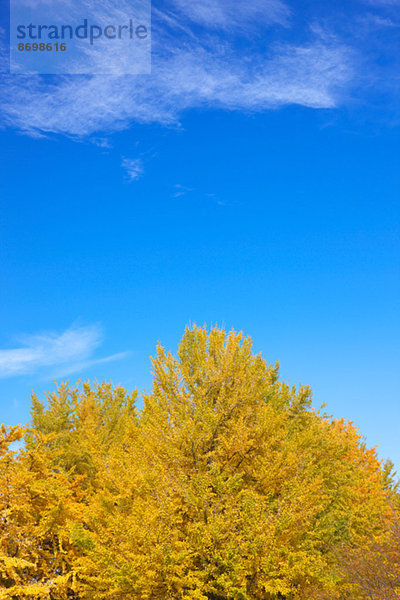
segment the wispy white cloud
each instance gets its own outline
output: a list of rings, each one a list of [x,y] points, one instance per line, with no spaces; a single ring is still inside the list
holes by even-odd
[[[252,61],[242,60],[226,46],[218,53],[200,46],[176,52],[166,60],[160,60],[154,67],[152,76],[63,77],[52,83],[39,77],[26,78],[4,77],[1,86],[4,123],[28,133],[59,133],[75,136],[86,136],[100,130],[118,130],[134,122],[170,124],[177,122],[185,109],[204,106],[238,110],[258,111],[290,104],[296,104],[316,108],[331,108],[338,104],[343,89],[352,77],[351,57],[345,45],[316,41],[304,46],[282,44],[274,47],[267,56],[257,56]]]
[[[365,0],[367,4],[374,5],[374,6],[393,7],[398,7],[400,4],[400,0]]]
[[[172,196],[174,198],[179,198],[184,196],[189,193],[194,191],[194,189],[180,184],[175,184],[174,187],[174,192]]]
[[[100,137],[99,138],[93,137],[91,140],[92,143],[98,147],[104,149],[104,150],[108,150],[112,148],[112,144],[110,140],[111,139]]]
[[[358,22],[362,25],[369,27],[369,31],[374,30],[376,31],[383,28],[390,28],[399,27],[400,23],[390,18],[368,12],[361,16]]]
[[[7,33],[4,28],[0,26],[0,75],[7,72],[9,68],[9,57],[7,47]]]
[[[129,182],[132,182],[138,179],[142,176],[144,172],[143,161],[140,159],[123,158],[122,165],[123,169],[125,169],[127,176]]]
[[[290,14],[287,4],[279,0],[255,0],[251,3],[234,0],[200,0],[193,2],[182,0],[169,0],[169,9],[156,9],[153,27],[153,66],[151,75],[71,76],[52,78],[37,76],[4,76],[0,82],[0,101],[4,125],[14,127],[31,135],[57,133],[81,137],[125,128],[134,123],[155,123],[167,125],[178,123],[185,110],[201,107],[232,110],[259,111],[294,104],[315,108],[331,108],[339,105],[354,74],[354,57],[350,47],[334,38],[309,31],[308,42],[296,43],[287,41],[278,44],[254,43],[252,28],[288,25]],[[115,60],[115,73],[121,73],[120,58],[116,55],[108,60]],[[205,35],[195,34],[196,24],[205,26]]]
[[[51,370],[50,375],[51,379],[56,379],[64,377],[74,373],[82,373],[93,366],[103,364],[120,360],[127,357],[129,353],[127,352],[123,352],[121,353],[117,353],[104,358],[88,360],[79,361],[64,365],[57,365]],[[46,375],[46,380],[50,379],[49,378],[49,374]]]
[[[288,6],[280,0],[252,0],[252,2],[243,2],[243,0],[205,0],[188,2],[187,0],[171,0],[170,5],[175,8],[192,21],[210,28],[229,30],[234,29],[242,30],[250,27],[275,24],[287,25],[291,12]]]
[[[99,325],[80,326],[74,325],[62,333],[50,332],[20,336],[18,340],[18,347],[10,349],[0,349],[0,378],[12,377],[57,369],[66,374],[72,373],[96,364],[122,358],[126,353],[118,354],[99,359],[93,358],[93,354],[100,345],[103,339],[102,331]]]

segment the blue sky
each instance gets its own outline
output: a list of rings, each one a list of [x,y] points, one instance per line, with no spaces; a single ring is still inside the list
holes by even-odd
[[[153,4],[153,75],[90,77],[15,76],[5,72],[0,76],[1,159],[0,370],[0,421],[11,424],[29,420],[30,391],[53,390],[53,380],[111,379],[129,388],[150,389],[150,360],[158,340],[174,351],[187,323],[213,324],[245,331],[268,362],[280,361],[282,378],[291,382],[312,385],[316,405],[327,402],[329,412],[355,421],[371,446],[400,465],[398,440],[399,406],[399,206],[400,176],[399,163],[400,3],[396,1],[296,2],[256,0],[247,7],[237,0],[187,2],[173,0]],[[7,35],[7,13],[3,13],[1,33]]]

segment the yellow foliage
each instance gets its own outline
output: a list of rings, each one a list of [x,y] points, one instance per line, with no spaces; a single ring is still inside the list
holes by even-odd
[[[186,330],[176,358],[159,346],[153,363],[154,377],[152,393],[143,397],[143,410],[136,411],[136,395],[109,384],[83,385],[82,389],[72,389],[65,385],[49,397],[47,408],[33,397],[32,424],[25,436],[25,447],[18,453],[9,452],[8,445],[22,436],[22,430],[3,428],[0,443],[1,494],[0,579],[4,599],[30,598],[97,600],[251,600],[304,599],[319,591],[339,598],[344,586],[337,570],[337,549],[345,543],[362,549],[381,539],[391,514],[388,499],[387,476],[374,451],[366,449],[353,425],[331,419],[312,408],[310,388],[295,390],[279,380],[278,366],[268,366],[260,355],[253,355],[251,341],[240,334],[194,327]]]

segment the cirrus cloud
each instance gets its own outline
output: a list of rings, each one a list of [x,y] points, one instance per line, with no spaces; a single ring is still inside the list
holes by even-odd
[[[132,182],[138,179],[142,176],[144,172],[143,163],[141,159],[133,159],[124,157],[122,161],[122,168],[126,171],[127,177],[129,182]]]
[[[332,108],[338,105],[354,74],[354,58],[349,46],[328,35],[308,29],[298,42],[298,35],[280,40],[270,34],[274,26],[289,31],[291,8],[281,0],[257,0],[247,4],[234,0],[200,0],[190,3],[179,0],[165,0],[162,6],[155,6],[153,12],[153,66],[151,75],[121,75],[121,60],[118,55],[107,57],[114,62],[113,75],[93,76],[30,76],[4,75],[0,81],[0,107],[3,126],[12,127],[30,135],[63,134],[69,136],[82,137],[126,128],[134,123],[175,125],[189,108],[221,108],[226,110],[259,111],[295,104],[313,108]],[[120,20],[129,2],[119,0],[116,4]],[[253,32],[261,28],[264,33],[261,38]],[[105,4],[98,1],[97,11]],[[91,6],[92,0],[84,0]]]
[[[166,125],[176,123],[184,111],[191,108],[220,108],[228,110],[260,111],[293,104],[314,108],[332,108],[338,105],[340,95],[353,74],[349,51],[346,46],[317,39],[306,45],[274,44],[266,55],[252,57],[252,62],[244,61],[227,45],[217,51],[200,45],[174,52],[155,63],[152,76],[69,76],[51,79],[44,77],[23,77],[9,76],[0,83],[1,104],[3,115],[3,123],[32,135],[55,133],[81,137],[101,131],[110,131],[124,128],[135,122],[144,124],[155,123]]]
[[[13,348],[0,350],[0,378],[12,377],[40,372],[51,369],[66,375],[91,366],[97,364],[123,358],[127,353],[121,353],[99,358],[93,358],[93,354],[103,341],[102,328],[97,324],[84,326],[73,325],[62,333],[47,332],[30,335],[18,336],[18,346]]]
[[[250,3],[245,3],[241,0],[205,0],[188,2],[187,0],[172,0],[170,4],[172,8],[176,8],[179,12],[187,17],[192,21],[213,29],[234,30],[242,30],[250,27],[275,24],[287,25],[291,11],[286,3],[279,0],[254,0]]]

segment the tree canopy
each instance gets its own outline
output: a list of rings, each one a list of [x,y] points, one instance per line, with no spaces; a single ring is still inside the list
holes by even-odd
[[[153,364],[154,379],[151,393],[141,396],[109,383],[60,386],[44,403],[32,397],[32,423],[25,427],[2,427],[0,445],[0,599],[99,600],[261,600],[364,597],[363,587],[341,570],[343,547],[357,556],[388,544],[397,510],[393,500],[396,493],[390,470],[378,460],[375,450],[367,449],[352,423],[333,419],[313,407],[309,387],[294,388],[279,379],[278,366],[268,365],[260,355],[253,355],[251,340],[233,332],[195,327],[185,330],[176,358],[159,345]],[[24,438],[23,448],[16,451],[11,443]]]

